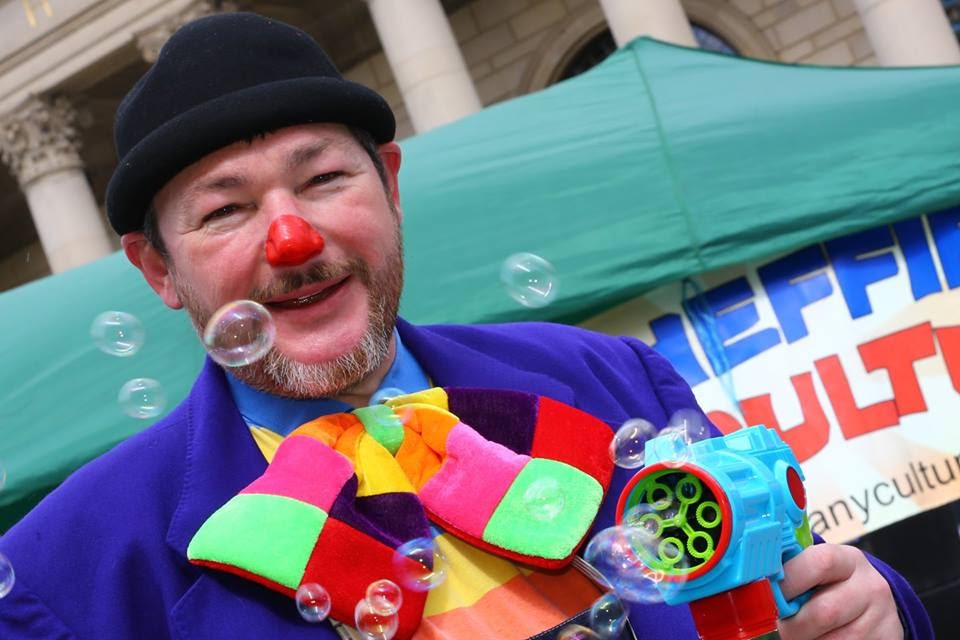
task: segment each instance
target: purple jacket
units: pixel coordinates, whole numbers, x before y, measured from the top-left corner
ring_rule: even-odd
[[[10,558],[18,577],[14,589],[0,604],[0,639],[140,639],[283,638],[287,640],[337,638],[330,626],[304,623],[290,600],[252,582],[188,564],[185,550],[194,533],[210,514],[262,473],[267,465],[235,407],[222,371],[208,360],[188,397],[164,419],[78,470],[0,540],[0,550]],[[675,410],[696,406],[691,390],[663,358],[635,339],[609,337],[566,326],[536,323],[504,325],[415,327],[401,320],[398,327],[403,340],[436,385],[514,389],[545,395],[587,411],[614,427],[631,417],[644,417],[661,427]],[[634,606],[631,619],[641,640],[697,639],[687,607]],[[881,561],[870,558],[891,585],[912,640],[934,637],[924,610],[908,584]],[[633,471],[618,469],[594,528],[611,526],[616,498]]]

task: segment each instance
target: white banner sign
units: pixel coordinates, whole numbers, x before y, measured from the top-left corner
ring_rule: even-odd
[[[757,423],[778,429],[800,460],[805,471],[811,527],[831,542],[844,542],[917,513],[960,498],[960,212],[959,208],[849,235],[759,263],[711,272],[691,282],[668,285],[583,323],[591,329],[640,337],[668,359],[692,386],[700,404],[717,426],[726,432]]]

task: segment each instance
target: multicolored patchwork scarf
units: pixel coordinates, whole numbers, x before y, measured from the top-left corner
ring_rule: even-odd
[[[497,555],[546,570],[566,566],[590,529],[614,469],[607,450],[613,434],[606,424],[571,406],[541,396],[504,390],[434,388],[349,412],[324,416],[298,427],[280,444],[265,473],[208,518],[191,541],[187,554],[192,563],[235,573],[293,597],[300,584],[319,582],[331,593],[333,619],[352,622],[354,608],[371,582],[394,574],[395,549],[410,540],[430,536],[430,521],[470,544]],[[419,626],[427,594],[405,588],[397,639],[409,639]],[[530,505],[531,490],[536,496],[538,484],[559,488],[562,497],[552,505],[548,521]]]

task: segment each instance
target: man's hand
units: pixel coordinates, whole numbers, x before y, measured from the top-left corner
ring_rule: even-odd
[[[779,631],[783,640],[849,640],[859,639],[880,640],[903,640],[904,632],[889,585],[858,548],[850,546],[823,543],[811,546],[785,564],[785,577],[782,583],[783,594],[788,600],[811,589],[815,589],[812,598],[804,604],[796,615],[779,622]]]

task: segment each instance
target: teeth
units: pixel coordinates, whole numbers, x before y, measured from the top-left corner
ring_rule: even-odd
[[[324,289],[314,294],[290,300],[284,301],[280,304],[286,306],[299,306],[310,303],[324,294],[328,289]]]
[[[328,294],[341,283],[337,282],[332,285],[328,286],[313,294],[293,299],[272,303],[277,306],[286,307],[294,307],[301,306],[312,303]]]

